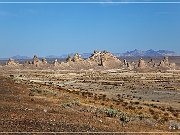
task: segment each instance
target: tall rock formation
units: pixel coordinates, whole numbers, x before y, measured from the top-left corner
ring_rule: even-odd
[[[176,64],[174,63],[169,63],[169,59],[166,55],[166,57],[164,57],[164,59],[160,61],[159,65],[157,65],[161,68],[170,69],[175,69],[176,68]]]
[[[55,67],[59,66],[59,63],[57,59],[55,59],[55,61],[53,63]]]
[[[40,64],[40,62],[37,56],[35,55],[34,54],[33,61],[33,66],[34,64],[37,68]]]
[[[109,52],[105,51],[101,52],[97,51],[94,51],[94,52],[90,58],[88,58],[88,61],[91,62],[95,62],[97,65],[109,68],[119,68],[121,64],[121,61],[112,54]]]
[[[143,69],[147,67],[146,63],[145,62],[141,57],[138,62],[138,68]]]

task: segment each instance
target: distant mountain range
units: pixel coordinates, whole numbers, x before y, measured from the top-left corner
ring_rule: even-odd
[[[45,57],[50,59],[53,58],[67,58],[69,56],[73,57],[75,53],[70,53],[72,54],[64,54],[60,56],[50,55]],[[89,58],[92,54],[93,53],[84,53],[80,54],[81,56],[81,57],[85,58]]]
[[[135,50],[132,51],[128,51],[124,53],[113,53],[114,56],[119,57],[123,57],[121,56],[126,57],[130,56],[135,57],[141,56],[145,57],[150,56],[148,57],[152,57],[156,56],[154,57],[161,56],[178,56],[174,51],[164,50],[160,50],[156,51],[151,49],[146,51],[143,51],[135,49]],[[91,53],[84,53],[80,55],[84,58],[87,58],[91,56]]]
[[[135,49],[136,50],[130,51],[128,51],[124,53],[113,53],[113,55],[115,55],[117,57],[136,57],[140,56],[144,57],[149,56],[149,57],[166,56],[177,56],[179,55],[174,52],[175,51],[164,50],[160,50],[156,51],[151,49],[146,51],[143,51]],[[69,54],[65,54],[60,56],[52,55],[47,56],[44,58],[50,59],[57,58],[64,59],[62,58],[67,58],[68,55],[72,56],[75,54],[73,53]],[[13,58],[11,59],[20,60],[32,59],[33,55],[32,57],[17,55],[10,58]],[[81,56],[81,57],[85,58],[89,58],[92,54],[93,53],[84,53],[80,54]],[[0,60],[6,60],[9,58],[0,58]],[[38,57],[41,58],[43,57]]]
[[[22,60],[27,59],[31,59],[31,58],[27,56],[23,56],[18,55],[14,56],[11,58],[16,60],[17,59],[24,59]]]
[[[127,51],[127,52],[122,54],[122,56],[152,56],[150,57],[155,56],[176,56],[177,54],[173,51],[164,50],[160,50],[156,51],[151,49],[146,51],[143,51],[135,49],[136,50],[131,51]]]

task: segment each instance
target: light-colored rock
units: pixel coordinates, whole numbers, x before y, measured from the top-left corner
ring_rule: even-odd
[[[55,61],[53,63],[55,67],[59,66],[60,63],[59,63],[57,59],[55,59]]]
[[[42,64],[47,64],[47,62],[46,58],[43,58],[42,60]]]
[[[164,60],[161,60],[159,64],[160,67],[166,67]]]
[[[165,56],[163,62],[164,60],[165,65],[168,66],[169,66],[169,60],[167,56]]]
[[[7,61],[6,65],[11,66],[15,66],[19,65],[19,63],[14,61],[15,60],[11,58]]]
[[[73,62],[79,62],[85,60],[82,58],[81,57],[77,52],[72,59]]]
[[[141,57],[138,62],[138,68],[143,69],[147,67],[146,63],[145,62]]]
[[[40,61],[36,55],[34,55],[33,60],[33,66],[34,64],[37,68],[40,64]]]
[[[170,63],[170,65],[169,65],[171,69],[176,69],[176,64],[174,63]]]
[[[106,51],[101,52],[95,51],[94,52],[90,58],[89,57],[88,61],[97,63],[97,65],[109,68],[119,68],[121,64],[121,61],[110,53]]]

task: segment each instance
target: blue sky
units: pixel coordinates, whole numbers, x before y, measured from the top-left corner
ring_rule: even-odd
[[[0,57],[10,57],[16,55],[21,55],[32,56],[36,54],[40,56],[55,55],[59,55],[76,52],[82,53],[85,52],[91,52],[94,50],[107,50],[113,52],[123,52],[136,49],[145,50],[152,49],[157,50],[161,49],[172,50],[180,54],[180,4],[0,4]]]

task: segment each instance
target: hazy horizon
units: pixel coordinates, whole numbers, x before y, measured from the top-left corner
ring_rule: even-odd
[[[106,4],[99,3],[95,4],[21,4],[4,4],[0,3],[0,45],[1,49],[0,58],[12,57],[16,55],[27,56],[32,56],[35,54],[42,56],[54,55],[59,56],[65,54],[78,52],[79,53],[90,53],[96,50],[107,50],[114,53],[122,53],[127,51],[131,51],[135,49],[142,50],[147,50],[151,49],[156,50],[167,50],[174,51],[180,55],[180,4],[112,4],[114,3]],[[4,0],[0,0],[1,3]]]

